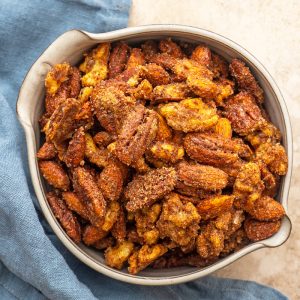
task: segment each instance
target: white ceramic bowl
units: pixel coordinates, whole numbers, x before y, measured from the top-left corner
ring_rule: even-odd
[[[174,39],[206,44],[213,50],[229,60],[235,57],[240,58],[249,66],[265,92],[265,106],[271,117],[273,123],[281,130],[283,138],[282,142],[286,149],[290,165],[287,175],[283,177],[277,199],[281,202],[286,211],[291,176],[292,156],[292,138],[290,122],[285,102],[274,80],[259,61],[243,48],[232,41],[215,33],[194,27],[173,25],[150,25],[146,26],[128,28],[107,33],[95,34],[77,30],[68,31],[56,39],[42,54],[33,65],[26,76],[20,90],[17,106],[17,113],[26,135],[29,165],[34,188],[42,210],[51,227],[64,245],[79,259],[84,263],[99,272],[116,279],[134,284],[155,285],[177,284],[193,280],[209,274],[231,263],[254,250],[265,247],[275,247],[280,245],[288,239],[291,229],[291,224],[288,217],[284,218],[280,229],[275,235],[268,239],[248,245],[244,248],[209,266],[201,269],[192,267],[184,267],[159,270],[147,269],[136,275],[129,275],[125,269],[120,271],[111,268],[105,265],[102,253],[86,247],[82,244],[76,245],[66,234],[54,216],[45,197],[45,186],[38,169],[36,155],[37,150],[40,144],[40,133],[38,121],[43,111],[44,103],[44,79],[51,66],[66,61],[76,65],[82,58],[83,52],[101,42],[111,42],[119,40],[124,40],[130,43],[151,39],[170,37]]]

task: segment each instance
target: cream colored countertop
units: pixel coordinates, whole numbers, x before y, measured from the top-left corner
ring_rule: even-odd
[[[279,248],[259,250],[241,259],[216,274],[222,276],[252,280],[277,288],[284,293],[291,299],[300,299],[300,281],[299,277],[300,265],[300,208],[298,196],[300,192],[300,100],[300,0],[233,0],[229,1],[215,0],[187,0],[183,1],[159,0],[132,0],[132,8],[129,22],[129,26],[149,24],[175,23],[195,26],[210,30],[223,35],[242,45],[261,61],[278,83],[287,103],[292,122],[294,139],[294,156],[292,185],[289,200],[289,215],[293,223],[293,230],[289,241]]]

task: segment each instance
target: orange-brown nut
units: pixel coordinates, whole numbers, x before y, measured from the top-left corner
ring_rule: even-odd
[[[99,148],[96,146],[92,137],[90,134],[86,133],[85,136],[85,155],[88,160],[92,163],[96,165],[101,168],[105,167],[107,165],[108,161],[108,155],[109,151],[107,149],[103,148]]]
[[[168,84],[170,81],[170,77],[168,73],[165,69],[158,65],[153,63],[152,63],[145,65],[141,70],[141,77],[148,80],[153,86],[162,85]]]
[[[145,245],[137,251],[133,253],[130,257],[128,261],[129,265],[128,270],[130,274],[136,274],[147,267],[147,266],[153,262],[158,258],[165,254],[168,250],[165,246],[158,244],[151,247],[152,246]]]
[[[215,77],[219,78],[220,77],[227,78],[229,74],[229,66],[227,62],[220,56],[214,53],[213,52],[211,56],[212,62],[212,69]]]
[[[219,119],[215,127],[215,132],[220,135],[226,138],[231,139],[232,137],[232,131],[231,122],[226,118],[219,118]]]
[[[193,75],[196,77],[206,78],[212,80],[213,78],[213,72],[198,62],[190,59],[180,59],[182,60],[177,59],[175,62],[173,61],[170,67],[177,77],[177,79],[186,80],[188,76]]]
[[[144,65],[145,63],[145,58],[143,52],[138,48],[132,48],[130,52],[130,55],[127,64],[126,68],[129,69],[135,68],[141,65]]]
[[[37,153],[37,158],[43,160],[47,160],[55,158],[55,157],[57,153],[55,146],[50,142],[45,142],[41,147]]]
[[[187,76],[187,81],[186,81],[188,86],[191,90],[193,92],[198,96],[200,97],[208,100],[217,98],[218,95],[220,91],[218,85],[210,79],[194,73],[191,73],[191,74]]]
[[[287,155],[283,146],[278,143],[277,144],[265,143],[260,145],[257,149],[255,153],[255,160],[259,162],[263,162],[270,170],[272,172],[278,175],[284,175],[287,173],[288,165],[288,160]]]
[[[106,79],[108,72],[108,63],[110,47],[110,43],[102,43],[85,56],[84,62],[79,66],[79,70],[86,74],[81,78],[82,86],[94,86],[102,80]]]
[[[255,219],[261,221],[269,221],[281,219],[285,214],[285,211],[282,205],[278,202],[270,197],[266,196],[265,196],[255,200],[249,208],[248,206],[247,212]]]
[[[228,175],[220,169],[209,166],[197,164],[198,163],[190,163],[183,161],[178,164],[177,169],[177,175],[178,181],[182,182],[188,186],[197,188],[202,189],[215,191],[216,190],[222,189],[227,186],[228,179]]]
[[[145,79],[141,81],[137,87],[132,89],[131,92],[134,98],[141,101],[142,100],[148,100],[152,98],[152,94],[153,88],[150,82],[146,79]]]
[[[114,201],[118,200],[121,194],[123,189],[124,179],[124,171],[126,172],[125,168],[127,169],[122,163],[115,161],[110,161],[105,168],[101,172],[97,182],[100,189],[105,198],[106,199],[110,201]]]
[[[121,42],[117,44],[112,48],[109,58],[108,69],[108,77],[110,78],[114,78],[124,70],[127,63],[129,53],[129,49],[128,45],[123,42]]]
[[[53,192],[49,192],[46,196],[48,201],[55,216],[59,221],[62,226],[70,238],[78,244],[81,240],[81,230],[80,225],[77,219],[68,208],[63,200],[57,195]]]
[[[231,209],[233,205],[234,197],[233,195],[219,195],[214,197],[213,197],[202,200],[197,204],[197,208],[199,215],[200,213],[201,218],[205,220],[213,218],[221,214],[226,211],[227,211]]]
[[[196,245],[198,254],[203,258],[211,258],[219,256],[221,252],[223,252],[227,240],[232,238],[235,234],[241,227],[244,220],[244,216],[243,211],[231,209],[220,214],[216,219],[212,220],[208,223],[202,227],[199,235],[197,239],[197,243]]]
[[[69,192],[63,192],[62,195],[63,199],[67,205],[69,209],[75,212],[81,217],[86,220],[90,220],[90,216],[87,208],[85,204],[76,193],[68,191]]]
[[[114,142],[114,136],[105,131],[101,131],[99,132],[93,136],[93,139],[95,143],[98,147],[106,147],[113,142]]]
[[[257,103],[262,103],[264,99],[263,91],[255,79],[250,70],[245,64],[245,63],[237,59],[233,59],[229,67],[230,73],[234,78],[238,84],[239,90],[245,90],[252,94],[256,99]]]
[[[151,102],[155,104],[160,103],[172,101],[180,101],[188,97],[191,93],[189,88],[186,83],[171,83],[169,84],[156,86],[153,90]]]
[[[114,247],[108,247],[105,252],[104,257],[105,255],[105,261],[108,266],[118,269],[122,269],[126,261],[127,261],[134,249],[134,244],[128,241],[124,241],[119,243]]]
[[[261,174],[261,178],[264,184],[265,188],[262,194],[264,196],[275,197],[279,187],[280,181],[280,176],[272,173],[269,170],[265,165],[261,163],[260,166]]]
[[[135,214],[136,228],[138,236],[142,239],[143,243],[150,245],[155,244],[156,244],[159,237],[159,232],[155,225],[157,220],[158,220],[161,210],[161,204],[157,203],[156,203],[151,206],[151,207],[137,211]]]
[[[176,187],[175,185],[176,192],[178,192],[181,199],[184,203],[187,202],[191,202],[194,204],[198,204],[200,199],[205,199],[210,197],[219,195],[221,192],[221,190],[214,191],[202,189],[186,185],[184,182],[177,180]]]
[[[200,233],[197,238],[196,245],[197,252],[199,256],[206,259],[215,257],[219,256],[222,251],[224,247],[224,235],[223,231],[219,230],[211,223],[207,224],[209,225],[204,226],[204,228],[202,228]]]
[[[247,236],[250,240],[255,242],[258,241],[266,239],[270,237],[280,230],[281,222],[280,220],[276,221],[260,221],[252,219],[247,219],[244,223],[244,228]]]
[[[64,161],[68,167],[75,167],[83,163],[85,152],[85,147],[86,149],[85,142],[85,135],[83,127],[80,127],[74,134],[69,144],[68,148],[64,157]]]
[[[242,206],[246,205],[251,205],[252,202],[260,198],[262,192],[264,188],[263,180],[262,182],[261,178],[261,174],[259,166],[253,162],[249,162],[241,167],[233,187],[233,192],[237,199],[244,200],[241,203]]]
[[[133,108],[136,102],[134,98],[127,96],[125,96],[124,92],[120,90],[114,86],[97,85],[94,89],[91,96],[91,102],[97,118],[104,129],[110,133],[114,134],[118,134],[123,124],[124,120]]]
[[[73,98],[70,98],[60,104],[55,110],[51,116],[44,129],[46,136],[46,140],[53,143],[58,151],[61,158],[66,146],[65,141],[72,137],[74,130],[79,127],[77,122],[75,120],[75,115],[79,112],[81,108],[81,104],[78,100]]]
[[[189,244],[194,242],[199,228],[200,215],[199,215],[195,206],[190,202],[183,204],[178,195],[179,194],[171,193],[164,202],[162,212],[160,217],[157,223],[157,227],[159,231],[161,238],[169,238],[178,245],[182,247],[188,246]]]
[[[106,237],[108,233],[100,228],[91,225],[87,225],[84,229],[83,232],[82,239],[84,243],[88,246],[92,245],[98,241],[99,241],[105,237]]]
[[[183,147],[171,142],[157,142],[151,146],[149,150],[149,152],[153,158],[160,160],[164,162],[175,163],[183,158],[184,154],[184,149]]]
[[[119,242],[121,242],[125,240],[127,234],[126,229],[126,219],[125,215],[124,210],[121,206],[120,209],[119,214],[117,220],[114,224],[111,230],[111,233],[114,238]]]
[[[73,170],[73,185],[76,192],[82,197],[86,200],[86,204],[91,214],[95,214],[95,223],[100,219],[105,216],[106,210],[106,202],[99,188],[98,187],[95,179],[90,171],[82,167],[78,167]]]
[[[93,111],[90,101],[87,101],[82,104],[81,108],[75,117],[75,120],[78,126],[76,127],[82,126],[85,130],[89,130],[94,124]]]
[[[152,170],[143,175],[138,175],[129,183],[125,189],[125,197],[129,200],[126,206],[126,210],[133,212],[143,208],[150,207],[154,202],[163,197],[168,193],[173,190],[176,182],[176,172],[174,168],[168,168],[162,167],[164,168]]]
[[[155,137],[157,129],[157,120],[155,112],[145,108],[143,105],[137,105],[131,113],[127,117],[124,121],[123,126],[117,140],[115,154],[118,158],[122,162],[127,165],[131,165],[133,163],[138,161],[142,156]]]
[[[159,48],[162,53],[166,53],[171,56],[177,58],[182,58],[185,56],[181,49],[179,45],[174,42],[169,38],[168,39],[162,40],[159,43]]]
[[[232,209],[226,211],[221,214],[214,220],[212,222],[216,228],[223,231],[225,240],[229,238],[239,229],[240,229],[245,219],[244,212],[241,210]]]
[[[243,91],[236,95],[227,102],[225,106],[225,110],[227,118],[231,121],[232,127],[234,131],[241,135],[247,135],[251,133],[260,127],[265,120],[263,118],[260,110],[255,101],[254,97],[248,92]]]
[[[178,103],[173,102],[166,104],[161,104],[159,107],[159,112],[162,116],[166,118],[168,125],[174,129],[186,132],[197,131],[203,131],[209,129],[215,125],[218,120],[218,116],[214,107],[211,107],[204,103],[201,99],[197,98],[192,98],[183,100]]]
[[[152,40],[148,40],[141,45],[142,51],[147,61],[154,55],[158,53],[158,45],[156,41]]]
[[[209,48],[204,46],[197,46],[194,50],[191,55],[191,59],[192,59],[198,62],[206,67],[210,67],[212,63],[212,59],[211,52]]]
[[[39,161],[39,168],[43,176],[49,184],[53,186],[53,187],[61,190],[66,191],[68,190],[70,185],[70,181],[68,176],[64,169],[62,168],[60,164],[54,161]]]
[[[178,63],[182,61],[166,53],[157,53],[148,58],[148,62],[156,64],[166,69],[167,70],[171,70],[175,69],[175,65],[180,64]],[[183,73],[179,76],[180,81],[184,81],[185,78]]]
[[[249,134],[245,137],[248,142],[255,148],[256,148],[262,144],[266,143],[270,143],[275,144],[281,141],[281,134],[279,130],[272,123],[265,121],[266,122],[262,123],[259,129]]]
[[[237,142],[233,140],[229,139],[217,134],[199,133],[188,133],[184,139],[184,146],[185,150],[189,157],[201,163],[218,167],[223,167],[232,165],[240,160],[239,155],[239,146]]]
[[[80,91],[80,75],[79,70],[75,67],[71,67],[68,63],[64,63],[55,65],[48,73],[45,79],[46,94],[45,103],[46,112],[49,117],[58,106],[68,98],[77,98]]]

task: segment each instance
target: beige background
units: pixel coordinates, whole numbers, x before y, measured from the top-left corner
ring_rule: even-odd
[[[299,184],[300,180],[300,84],[300,0],[233,0],[229,1],[215,0],[186,0],[182,1],[160,0],[132,0],[133,4],[129,22],[129,26],[134,26],[148,24],[173,23],[197,26],[223,35],[235,41],[247,49],[263,63],[277,82],[286,100],[292,121],[294,137],[294,155],[292,187],[290,192],[289,205],[289,214],[293,223],[293,232],[288,242],[279,248],[259,250],[243,258],[217,273],[220,276],[253,280],[279,289],[291,299],[300,299],[300,281],[299,277],[300,265],[300,208],[298,196],[300,192]]]

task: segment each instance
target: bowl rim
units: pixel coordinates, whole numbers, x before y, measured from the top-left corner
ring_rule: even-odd
[[[258,249],[266,247],[276,247],[281,245],[289,238],[292,225],[288,216],[285,216],[282,224],[285,228],[284,234],[278,236],[279,232],[272,237],[268,239],[251,244],[236,252],[204,268],[198,269],[189,273],[176,276],[156,277],[151,277],[127,274],[109,267],[101,263],[81,249],[69,238],[54,216],[46,199],[43,189],[35,156],[31,155],[35,148],[35,138],[32,124],[27,116],[23,114],[22,109],[27,80],[29,79],[29,75],[33,72],[34,66],[41,62],[45,53],[63,38],[70,34],[76,34],[83,35],[94,41],[108,41],[125,39],[146,33],[151,33],[158,34],[164,32],[170,33],[170,36],[175,33],[188,33],[197,36],[212,39],[236,51],[250,61],[261,73],[266,79],[277,98],[283,116],[287,143],[286,148],[289,160],[289,165],[288,172],[284,177],[285,182],[281,202],[287,213],[288,209],[288,197],[292,171],[292,162],[293,158],[292,145],[292,130],[289,116],[286,104],[278,86],[270,74],[262,64],[251,54],[245,49],[234,41],[214,32],[200,28],[192,26],[168,24],[155,24],[127,28],[104,33],[91,33],[86,31],[75,29],[66,32],[61,35],[47,47],[31,67],[27,73],[22,83],[19,93],[16,108],[18,118],[24,130],[26,138],[28,159],[32,182],[35,192],[44,215],[52,229],[68,250],[84,263],[93,269],[109,277],[128,283],[144,285],[166,285],[182,283],[200,278],[218,270],[228,265],[242,257]]]

